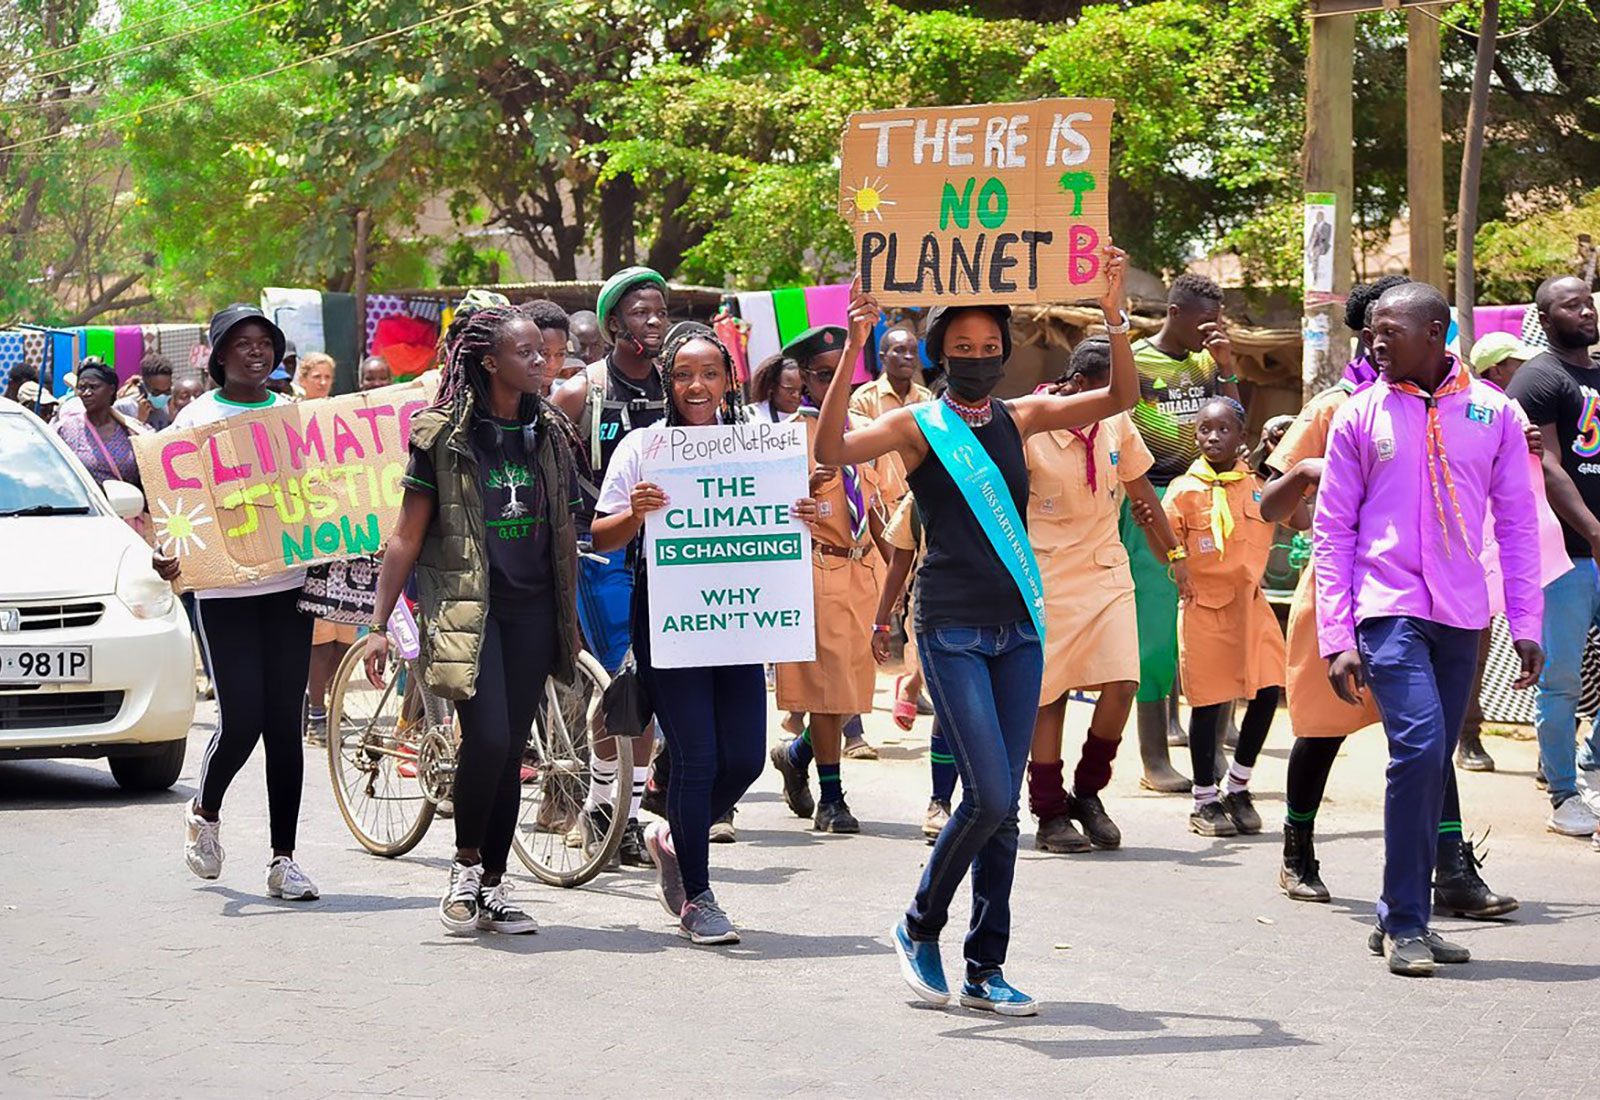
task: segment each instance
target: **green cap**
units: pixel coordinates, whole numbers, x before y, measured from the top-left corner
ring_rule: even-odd
[[[803,366],[813,357],[829,352],[842,352],[848,332],[844,327],[836,325],[820,325],[807,329],[783,346],[782,354],[795,360]]]
[[[596,310],[603,331],[608,316],[628,293],[641,287],[653,286],[665,295],[667,291],[666,281],[659,273],[649,267],[635,266],[619,271],[606,280],[602,286],[597,299]]]

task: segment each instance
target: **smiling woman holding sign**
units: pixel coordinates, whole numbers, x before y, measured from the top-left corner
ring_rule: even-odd
[[[1028,476],[1023,442],[1034,433],[1084,427],[1131,408],[1139,392],[1122,300],[1123,252],[1107,246],[1103,259],[1108,286],[1100,301],[1112,339],[1110,387],[1071,395],[1034,395],[1003,402],[992,397],[1010,350],[1009,307],[989,305],[939,307],[928,313],[927,350],[947,371],[948,388],[940,400],[891,411],[865,427],[847,432],[848,378],[836,377],[822,408],[816,443],[817,461],[830,464],[864,462],[893,451],[903,460],[924,521],[926,552],[919,576],[918,633],[921,660],[940,724],[951,744],[962,780],[963,800],[941,833],[906,917],[891,930],[903,974],[919,997],[942,1005],[950,1000],[937,945],[955,890],[971,867],[975,914],[966,941],[966,979],[959,998],[964,1006],[1010,1015],[1032,1015],[1037,1005],[1000,976],[1009,940],[1009,902],[1017,850],[1019,797],[1041,687],[1044,601],[1040,572],[1027,537]],[[849,341],[842,359],[852,361],[871,334],[880,310],[871,296],[859,295],[851,303]]]
[[[657,868],[658,898],[680,925],[680,933],[698,944],[738,943],[738,934],[709,887],[709,828],[732,809],[761,771],[767,717],[764,673],[760,663],[660,668],[652,660],[650,598],[642,565],[634,586],[632,639],[636,661],[672,759],[672,778],[667,790],[667,827],[651,826],[644,839]],[[706,326],[685,322],[669,333],[659,363],[667,396],[666,429],[739,423],[740,419],[730,353]],[[660,445],[662,429],[646,428],[626,435],[612,457],[597,504],[592,536],[596,551],[618,551],[643,533],[646,517],[669,506],[662,487],[643,478],[643,463]],[[808,525],[816,520],[816,503],[802,498],[789,510],[792,518]]]

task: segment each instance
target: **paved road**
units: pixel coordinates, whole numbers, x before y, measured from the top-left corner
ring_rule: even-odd
[[[1592,1093],[1600,1056],[1600,853],[1542,833],[1542,800],[1531,784],[1532,745],[1494,739],[1501,773],[1463,778],[1469,828],[1494,824],[1489,882],[1525,899],[1515,920],[1498,926],[1442,921],[1479,959],[1427,981],[1393,978],[1363,948],[1380,870],[1380,738],[1358,737],[1336,771],[1322,820],[1324,875],[1336,897],[1332,906],[1292,905],[1275,891],[1275,839],[1207,841],[1185,832],[1185,800],[1137,793],[1131,743],[1107,804],[1128,837],[1123,852],[1068,858],[1025,850],[1018,875],[1009,977],[1044,1002],[1039,1018],[1019,1021],[910,1005],[885,939],[927,855],[917,829],[925,798],[925,728],[870,763],[846,764],[846,784],[866,835],[818,838],[785,813],[769,770],[740,812],[740,843],[713,849],[717,893],[747,933],[737,950],[696,949],[673,935],[641,872],[608,875],[584,890],[523,889],[545,930],[534,938],[447,939],[433,916],[450,849],[441,824],[412,856],[391,863],[360,853],[337,818],[320,757],[310,758],[300,859],[326,891],[321,903],[293,907],[262,896],[266,825],[260,758],[249,765],[229,802],[224,838],[231,858],[220,882],[195,881],[181,863],[181,801],[191,793],[213,712],[203,705],[179,787],[155,799],[123,796],[99,763],[0,763],[0,1093],[8,1095],[248,1095],[907,1096],[989,1094],[1414,1096],[1571,1096]],[[1270,831],[1280,818],[1286,736],[1276,733],[1256,777]],[[875,741],[895,736],[882,711],[868,721]],[[959,937],[946,937],[947,970],[958,973]]]

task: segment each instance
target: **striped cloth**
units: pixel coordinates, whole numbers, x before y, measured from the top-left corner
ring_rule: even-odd
[[[780,337],[771,294],[767,292],[743,292],[736,295],[740,317],[750,325],[747,346],[747,352],[752,369],[769,357],[780,353],[783,342]]]

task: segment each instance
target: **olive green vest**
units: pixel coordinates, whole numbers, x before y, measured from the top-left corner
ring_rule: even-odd
[[[440,697],[453,700],[469,699],[474,693],[489,602],[487,535],[477,463],[469,437],[471,413],[431,407],[413,418],[410,445],[430,454],[437,477],[436,508],[415,567],[421,604],[421,657],[424,685]],[[564,427],[554,420],[562,415],[541,401],[539,416],[541,421],[535,463],[550,531],[557,604],[555,677],[566,682],[572,678],[579,629],[575,605],[576,539],[571,497],[571,458]]]

